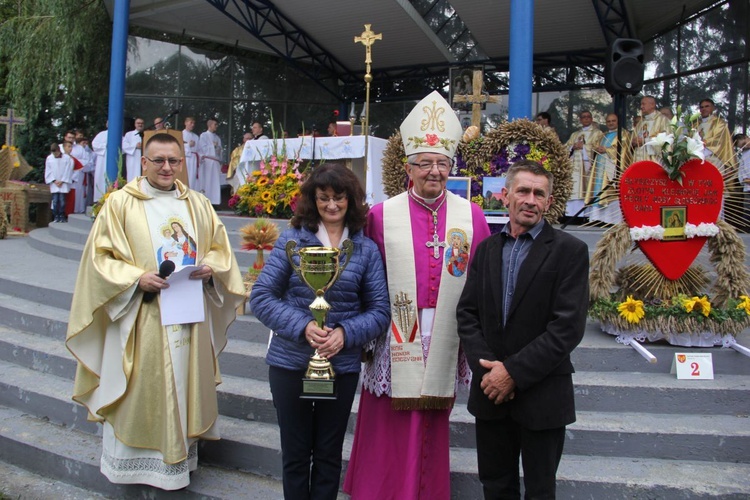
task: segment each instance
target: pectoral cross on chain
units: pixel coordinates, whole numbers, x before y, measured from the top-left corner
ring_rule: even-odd
[[[448,246],[446,242],[442,241],[439,241],[439,238],[436,232],[433,235],[433,241],[426,242],[426,246],[433,248],[433,255],[435,259],[440,259],[440,249]]]

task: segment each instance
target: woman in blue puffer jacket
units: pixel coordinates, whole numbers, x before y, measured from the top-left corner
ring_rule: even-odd
[[[364,192],[356,176],[346,166],[324,164],[315,168],[301,188],[301,196],[289,229],[280,236],[252,290],[249,304],[255,316],[273,332],[266,359],[269,366],[269,380],[280,429],[282,454],[284,496],[288,499],[336,499],[339,487],[343,442],[359,376],[362,346],[386,331],[390,320],[388,291],[381,257],[376,244],[362,234],[367,209]],[[318,328],[309,307],[316,295],[298,276],[287,259],[285,248],[288,241],[295,240],[298,249],[311,246],[340,247],[347,238],[353,242],[353,252],[348,258],[341,254],[342,263],[349,259],[345,269],[324,296],[331,307],[324,328]],[[311,356],[317,348],[319,355],[329,359],[335,372],[336,399],[300,399],[303,378]],[[300,264],[295,255],[295,267]]]

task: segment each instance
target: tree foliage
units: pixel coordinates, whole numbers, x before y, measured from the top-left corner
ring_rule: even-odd
[[[18,114],[27,117],[27,125],[19,131],[16,143],[30,164],[38,168],[30,176],[30,180],[40,180],[50,143],[60,140],[65,130],[73,128],[83,128],[89,137],[102,128],[106,119],[111,36],[111,22],[102,0],[0,0],[0,108],[13,107]]]
[[[64,107],[71,108],[79,107],[83,99],[86,103],[106,106],[111,34],[111,22],[101,0],[92,0],[72,2],[68,0],[0,0],[1,14],[9,16],[0,23],[0,55],[7,70],[5,88],[9,99],[13,106],[30,116],[38,113],[43,96],[49,96]]]

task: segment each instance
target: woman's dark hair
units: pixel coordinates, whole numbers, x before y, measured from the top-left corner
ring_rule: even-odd
[[[331,187],[336,194],[346,193],[348,204],[344,222],[350,233],[355,233],[365,226],[368,207],[365,202],[365,193],[356,175],[349,169],[341,164],[333,163],[325,163],[314,168],[310,175],[300,188],[301,194],[293,217],[290,224],[297,229],[304,227],[313,232],[317,232],[320,221],[320,216],[316,202],[316,189],[324,190]]]

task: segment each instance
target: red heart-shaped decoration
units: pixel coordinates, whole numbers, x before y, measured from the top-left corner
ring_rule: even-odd
[[[722,175],[713,164],[696,159],[692,159],[684,164],[681,170],[685,173],[681,184],[669,179],[667,172],[657,163],[650,161],[641,161],[633,164],[622,174],[620,182],[620,204],[626,222],[630,228],[659,225],[666,227],[662,220],[662,208],[666,207],[670,210],[684,208],[685,218],[681,221],[697,225],[701,223],[716,223],[721,209],[724,185]],[[669,280],[677,280],[683,275],[696,258],[706,241],[707,237],[696,237],[677,241],[643,240],[636,243],[656,268]]]

